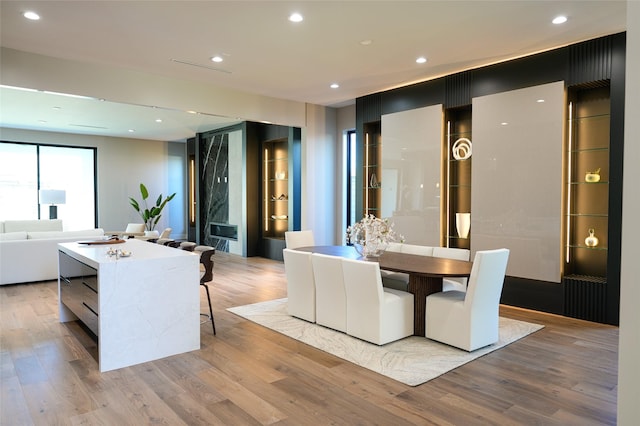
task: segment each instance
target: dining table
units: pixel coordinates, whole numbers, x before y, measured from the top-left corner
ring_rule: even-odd
[[[351,259],[377,262],[381,269],[408,274],[409,280],[408,291],[414,295],[414,335],[425,336],[425,319],[426,297],[431,294],[442,291],[444,277],[470,277],[473,262],[469,261],[403,253],[392,251],[386,251],[378,257],[365,257],[360,255],[353,246],[332,245],[330,246],[310,246],[294,248],[295,250],[336,256]]]

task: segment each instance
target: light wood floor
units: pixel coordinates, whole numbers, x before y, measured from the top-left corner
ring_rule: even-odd
[[[617,360],[618,328],[503,306],[501,315],[544,324],[543,330],[417,387],[407,386],[300,343],[227,312],[225,308],[287,296],[282,263],[259,258],[243,258],[219,252],[216,257],[212,294],[218,335],[214,337],[209,323],[201,326],[202,350],[101,374],[95,360],[96,345],[76,323],[58,323],[56,282],[0,286],[1,368],[0,425],[14,425],[268,425],[362,425],[472,424],[614,425],[616,421]],[[203,296],[202,307],[204,313],[207,302]]]

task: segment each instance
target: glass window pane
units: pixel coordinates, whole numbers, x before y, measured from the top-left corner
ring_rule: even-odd
[[[36,145],[9,143],[2,142],[0,146],[0,220],[34,219],[38,219],[37,165],[37,149]]]
[[[64,190],[66,199],[64,204],[57,205],[57,218],[63,220],[64,230],[81,230],[95,228],[94,155],[94,150],[89,148],[79,148],[40,146],[40,189],[49,189]],[[41,205],[41,219],[49,218],[49,205]]]

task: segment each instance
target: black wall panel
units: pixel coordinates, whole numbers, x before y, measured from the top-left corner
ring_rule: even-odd
[[[607,306],[606,323],[617,324],[619,311],[620,249],[621,234],[622,174],[624,135],[624,98],[626,34],[620,33],[509,61],[451,75],[441,78],[363,97],[356,99],[356,129],[358,143],[362,146],[363,124],[381,119],[381,115],[443,103],[447,109],[471,104],[472,98],[564,80],[566,87],[594,82],[608,81],[611,89],[611,145],[610,149],[611,173],[609,187],[609,253],[606,299]],[[564,309],[564,286],[556,283],[537,282],[515,277],[507,277],[503,292],[503,303],[555,313],[562,313]],[[357,177],[357,187],[362,189],[362,176]],[[362,170],[362,158],[358,158],[358,168]],[[362,209],[362,201],[356,208]],[[362,199],[361,193],[356,199]]]

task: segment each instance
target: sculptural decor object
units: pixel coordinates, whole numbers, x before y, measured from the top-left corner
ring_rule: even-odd
[[[598,169],[592,172],[587,172],[585,175],[585,181],[589,183],[593,183],[601,181],[600,180],[600,172],[601,168],[598,168]]]
[[[471,141],[467,138],[460,138],[452,145],[452,153],[453,157],[457,160],[464,160],[470,158],[472,154],[472,145]]]
[[[589,247],[596,247],[599,243],[599,239],[595,235],[595,231],[592,227],[588,230],[589,234],[585,239],[585,245]]]

